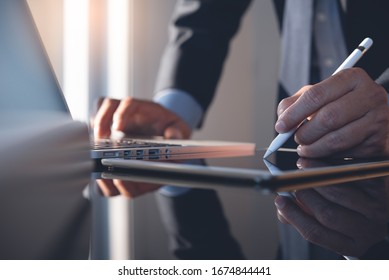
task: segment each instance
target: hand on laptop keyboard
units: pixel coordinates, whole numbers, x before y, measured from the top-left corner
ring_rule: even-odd
[[[100,101],[99,108],[93,122],[94,135],[95,139],[104,138],[108,138],[111,134],[111,129],[121,131],[126,134],[131,134],[149,136],[163,136],[169,139],[186,139],[190,137],[191,133],[190,127],[180,118],[177,115],[154,102],[127,97],[121,100],[106,98]]]

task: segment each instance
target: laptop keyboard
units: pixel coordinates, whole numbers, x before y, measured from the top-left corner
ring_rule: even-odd
[[[164,147],[179,146],[181,145],[164,143],[150,142],[140,140],[128,139],[113,140],[109,139],[100,139],[92,142],[92,148],[95,149],[100,149],[121,148],[137,148],[158,147]]]

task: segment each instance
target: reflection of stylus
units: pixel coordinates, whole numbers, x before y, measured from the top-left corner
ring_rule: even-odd
[[[271,174],[273,175],[277,175],[282,173],[282,172],[279,168],[269,161],[265,159],[263,159],[263,161]],[[293,193],[289,192],[278,192],[279,195],[284,196],[291,197],[289,198],[294,198]]]
[[[373,43],[372,39],[366,37],[360,44],[346,59],[338,68],[332,75],[334,75],[340,71],[348,68],[353,67],[366,51],[370,48]],[[264,158],[267,158],[271,154],[277,150],[291,137],[300,126],[301,124],[290,131],[285,133],[281,133],[272,141],[265,154],[264,153]],[[306,120],[302,122],[303,124]]]

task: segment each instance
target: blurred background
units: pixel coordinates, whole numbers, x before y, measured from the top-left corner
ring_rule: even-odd
[[[176,1],[172,0],[28,0],[32,12],[43,41],[68,102],[73,116],[77,119],[86,121],[93,112],[95,99],[99,96],[123,97],[128,95],[148,99],[152,98],[160,58],[167,40],[167,26]],[[218,91],[203,128],[194,134],[194,138],[254,142],[260,147],[266,147],[274,137],[275,102],[277,82],[279,42],[279,32],[271,0],[254,0],[242,24],[240,32],[234,40]],[[95,202],[104,206],[105,213],[94,213],[95,217],[107,217],[101,226],[107,234],[97,234],[97,238],[108,239],[95,257],[106,258],[166,259],[171,257],[167,249],[166,238],[153,193],[132,201],[119,197]],[[249,192],[222,192],[220,196],[233,233],[242,245],[246,257],[252,259],[271,259],[275,257],[277,246],[277,225],[272,196],[263,196]],[[161,231],[157,238],[148,238],[150,232]],[[127,236],[143,236],[136,240]],[[253,246],[252,240],[258,243]]]

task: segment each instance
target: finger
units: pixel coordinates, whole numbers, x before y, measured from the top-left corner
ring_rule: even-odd
[[[299,208],[297,205],[288,199],[283,197],[278,197],[279,201],[276,204],[277,209],[285,220],[294,227],[303,237],[303,238],[312,243],[317,244],[323,247],[331,249],[332,251],[336,249],[339,253],[348,254],[348,248],[352,247],[355,245],[352,239],[342,234],[327,228],[320,224],[315,218]]]
[[[277,211],[277,217],[280,222],[284,224],[289,224],[287,220],[283,217],[281,212],[279,211]]]
[[[347,69],[319,83],[314,85],[303,92],[296,102],[287,108],[281,115],[278,121],[279,123],[277,132],[282,133],[286,132],[296,127],[305,119],[312,115],[322,107],[351,91],[357,86],[358,78],[363,70]]]
[[[296,192],[296,199],[309,210],[318,222],[325,227],[346,236],[354,236],[362,233],[362,230],[373,227],[375,226],[365,217],[359,213],[346,208],[324,198],[315,190],[305,190],[303,191]]]
[[[293,95],[289,97],[282,100],[279,104],[277,108],[277,111],[278,119],[275,124],[275,130],[279,133],[285,132],[291,129],[285,129],[285,124],[282,117],[284,116],[284,112],[292,106],[301,96],[301,95],[311,87],[310,85],[302,87],[298,92],[297,92]]]
[[[303,169],[321,167],[325,167],[329,165],[328,163],[327,163],[323,160],[319,159],[315,159],[304,157],[299,157],[296,163],[296,164],[299,169]]]
[[[326,134],[330,132],[338,129],[356,120],[367,117],[372,122],[381,124],[383,122],[388,122],[388,110],[386,100],[386,92],[381,92],[382,88],[371,81],[371,86],[359,87],[323,107],[316,112],[308,122],[297,131],[295,138],[299,144],[306,145],[313,143]],[[361,132],[365,131],[363,128]]]
[[[326,134],[316,141],[308,145],[300,145],[297,150],[299,156],[312,158],[330,156],[340,152],[350,150],[360,145],[357,154],[350,154],[349,156],[359,157],[365,155],[369,155],[371,156],[385,149],[386,145],[387,129],[381,129],[380,122],[376,122],[371,118],[371,114],[368,114],[364,117],[356,120],[336,130]],[[305,129],[304,126],[309,124],[309,122],[299,129]],[[304,130],[302,133],[306,133]]]
[[[138,196],[139,195],[139,191],[137,185],[137,183],[133,182],[114,179],[113,182],[115,186],[121,195],[128,198],[134,198]]]
[[[282,212],[283,211],[278,210],[278,206],[280,208],[282,208],[285,202],[282,200],[287,198],[283,197],[280,197],[283,195],[276,195],[274,201],[275,204],[277,208],[277,217],[280,222],[284,224],[289,224],[287,220],[283,217]]]
[[[135,198],[139,196],[156,190],[160,188],[162,186],[158,184],[144,183],[142,183],[127,181],[116,179],[114,179],[113,182],[115,186],[118,190],[120,194],[128,198]]]
[[[109,137],[111,133],[111,126],[113,118],[113,116],[120,102],[121,101],[113,99],[107,98],[106,97],[102,103],[96,115],[94,122],[94,134],[95,138]]]
[[[129,97],[122,100],[119,106],[114,115],[113,129],[123,132],[127,134],[144,135],[162,135],[162,131],[161,126],[162,128],[164,123],[171,120],[167,116],[163,115],[159,105],[155,103]]]
[[[323,197],[323,198],[345,208],[358,213],[369,220],[381,222],[382,221],[386,222],[388,217],[388,204],[385,189],[382,180],[362,180],[364,181],[347,183],[339,185],[329,186],[314,189]]]
[[[140,100],[137,100],[131,97],[127,97],[121,101],[113,117],[113,123],[112,128],[116,130],[125,132],[126,131],[131,131],[135,120],[135,116],[139,106],[140,106],[141,102]]]
[[[131,98],[125,98],[120,104],[114,115],[114,122],[113,129],[127,133],[139,135],[164,135],[164,131],[169,124],[176,122],[180,119],[173,113],[165,109],[157,103]]]
[[[361,214],[364,213],[360,209],[371,203],[371,199],[356,185],[352,183],[347,183],[343,184],[328,186],[317,188],[314,190],[326,200],[348,209],[352,210]]]
[[[96,180],[96,182],[99,187],[100,190],[105,197],[109,197],[119,195],[119,191],[116,188],[112,180],[108,179],[100,179]]]
[[[277,116],[279,116],[290,106],[299,98],[303,91],[303,89],[300,89],[297,93],[280,101],[277,108]]]
[[[348,124],[365,116],[369,109],[366,102],[357,104],[352,108],[349,106],[356,97],[358,95],[350,93],[345,95],[333,102],[329,103],[318,111],[311,117],[309,122],[307,122],[296,131],[295,136],[295,140],[298,144],[305,145],[311,144],[330,132],[337,130]],[[346,109],[350,108],[350,110]]]

